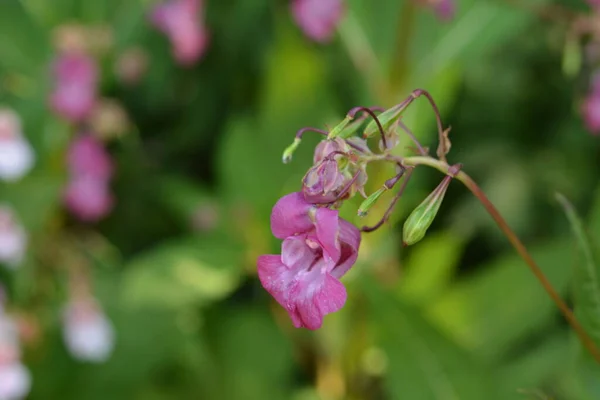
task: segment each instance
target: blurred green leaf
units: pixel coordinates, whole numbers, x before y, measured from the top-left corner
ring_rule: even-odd
[[[494,390],[490,383],[488,372],[484,366],[477,363],[474,358],[427,322],[417,310],[404,304],[371,280],[365,279],[364,286],[374,324],[373,328],[388,359],[388,368],[386,376],[386,386],[391,398],[434,399],[478,400],[489,397]]]
[[[189,304],[204,303],[224,298],[237,288],[241,273],[240,265],[242,254],[238,246],[225,236],[215,235],[210,237],[196,238],[185,238],[166,243],[137,257],[128,264],[123,276],[123,282],[120,288],[124,303],[131,307],[152,306],[161,308],[179,307]]]
[[[266,305],[263,303],[258,306],[241,305],[224,309],[214,310],[213,319],[209,318],[207,323],[209,342],[214,352],[216,362],[215,367],[220,373],[220,392],[211,398],[217,399],[270,400],[288,399],[291,387],[295,362],[292,356],[292,345],[274,323]]]
[[[400,284],[399,291],[402,296],[416,302],[425,302],[430,301],[443,291],[450,282],[465,246],[465,238],[454,232],[436,232],[428,235],[413,249],[404,265],[405,272]]]
[[[44,33],[24,8],[20,0],[6,0],[0,2],[0,66],[24,73],[30,72],[36,75],[45,68],[48,52],[48,43]]]
[[[566,197],[557,192],[556,197],[564,210],[575,235],[579,250],[583,255],[583,260],[576,262],[573,287],[575,300],[574,307],[574,311],[582,326],[599,348],[600,346],[600,265],[595,258],[588,238],[582,222],[573,206]]]
[[[427,306],[427,314],[440,326],[461,344],[476,351],[481,358],[496,359],[506,352],[510,346],[527,335],[551,323],[558,312],[554,304],[522,260],[511,250],[509,255],[480,266],[477,273],[452,286]],[[556,289],[561,293],[565,292],[571,274],[568,266],[572,263],[571,249],[562,239],[528,247],[531,254]]]

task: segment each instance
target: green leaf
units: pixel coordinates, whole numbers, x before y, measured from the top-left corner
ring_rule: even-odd
[[[139,256],[130,263],[123,275],[123,282],[121,289],[124,303],[132,307],[138,307],[142,305],[150,305],[161,308],[166,307],[180,307],[187,304],[206,303],[224,298],[237,288],[241,273],[240,267],[242,253],[239,248],[226,237],[214,235],[203,239],[188,238],[166,243]]]
[[[32,73],[36,75],[45,68],[49,48],[46,36],[22,5],[21,1],[13,0],[7,1],[0,1],[0,55],[0,66],[23,73]]]
[[[385,386],[391,398],[455,400],[477,400],[488,398],[493,391],[486,368],[475,361],[471,355],[437,330],[422,317],[418,310],[404,304],[371,280],[364,278],[364,286],[379,343],[383,348],[388,358],[388,368],[385,380]]]
[[[454,232],[440,232],[426,236],[420,244],[414,248],[405,264],[406,272],[401,280],[400,293],[404,297],[417,302],[424,302],[429,301],[442,292],[450,280],[465,247],[465,238]]]
[[[427,306],[427,313],[435,322],[464,346],[473,349],[483,358],[493,360],[501,358],[511,346],[523,340],[525,336],[555,322],[556,308],[554,304],[522,260],[511,250],[506,256],[476,267],[478,272],[450,287]],[[530,252],[559,293],[565,293],[571,274],[568,267],[572,262],[571,247],[562,240],[555,240],[529,247]]]
[[[574,311],[577,317],[586,331],[599,348],[600,346],[600,265],[594,257],[588,236],[585,230],[582,222],[572,204],[561,194],[557,192],[556,197],[564,209],[573,231],[576,237],[580,252],[583,253],[583,260],[576,262],[575,268],[573,289],[574,291]]]

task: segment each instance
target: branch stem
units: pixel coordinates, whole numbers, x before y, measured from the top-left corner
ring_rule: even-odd
[[[506,222],[499,212],[472,178],[462,171],[461,171],[454,177],[463,183],[479,200],[515,249],[520,256],[526,263],[536,278],[559,309],[569,324],[575,332],[584,346],[597,362],[600,364],[600,352],[597,347],[581,325],[571,310],[562,299],[556,290],[540,268],[533,259],[523,244]],[[427,165],[447,174],[449,166],[446,162],[440,161],[431,157],[425,157],[417,156],[402,159],[405,166]]]

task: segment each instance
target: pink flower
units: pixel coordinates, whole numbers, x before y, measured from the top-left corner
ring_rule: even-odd
[[[281,255],[263,255],[258,258],[258,275],[263,286],[289,314],[295,326],[316,330],[321,326],[325,315],[337,311],[344,305],[346,298],[346,290],[339,280],[355,263],[360,242],[360,233],[356,227],[338,216],[338,211],[312,205],[306,202],[302,193],[298,192],[285,196],[276,203],[271,216],[271,226],[273,233],[277,238],[284,239]]]
[[[17,181],[30,171],[34,164],[35,156],[31,146],[22,133],[20,117],[13,110],[9,109],[0,108],[0,179],[7,181]]]
[[[27,246],[27,235],[24,229],[18,222],[14,213],[11,208],[5,205],[0,205],[0,262],[11,268],[16,268],[21,264],[24,258]]]
[[[452,20],[455,14],[455,4],[454,0],[438,0],[433,8],[438,18],[443,21],[448,21]]]
[[[73,177],[67,187],[65,194],[65,202],[70,211],[77,216],[80,220],[88,222],[94,222],[106,216],[112,209],[114,202],[113,196],[110,192],[107,181],[87,175]]]
[[[86,55],[78,53],[62,54],[55,62],[53,67],[54,89],[50,97],[50,103],[55,112],[71,122],[78,122],[84,119],[91,111],[95,103],[97,90],[98,70],[95,60]]]
[[[204,6],[202,0],[173,0],[156,6],[151,15],[151,20],[155,27],[168,36],[171,42],[173,49],[173,54],[177,62],[183,65],[190,65],[198,61],[205,51],[208,43],[208,35],[204,25]]]
[[[95,362],[102,362],[108,359],[114,347],[114,330],[112,325],[106,317],[97,303],[92,299],[83,298],[75,300],[68,305],[65,311],[64,318],[64,339],[67,347],[74,357],[82,361]]]
[[[113,166],[112,161],[108,153],[102,144],[95,138],[91,135],[87,134],[83,134],[78,136],[71,144],[68,151],[67,162],[72,175],[90,175],[96,179],[101,180],[109,180],[113,172]]]
[[[337,26],[343,14],[344,8],[341,0],[292,0],[291,6],[293,17],[306,36],[315,41],[320,42],[326,42],[331,40]]]
[[[23,365],[20,360],[21,356],[20,346],[17,327],[13,320],[0,309],[0,399],[13,400],[25,399],[31,387],[31,377],[29,372]]]

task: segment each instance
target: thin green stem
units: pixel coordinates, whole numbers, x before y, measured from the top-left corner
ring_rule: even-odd
[[[523,244],[506,222],[499,212],[475,182],[465,172],[461,171],[454,177],[463,183],[478,199],[482,204],[515,249],[528,266],[541,285],[554,302],[577,335],[584,346],[600,365],[600,352],[594,343],[579,322],[571,310],[562,299],[551,283],[533,259]],[[430,157],[424,157],[418,156],[412,157],[404,158],[402,162],[406,166],[426,165],[434,168],[446,174],[450,166],[446,163]]]

